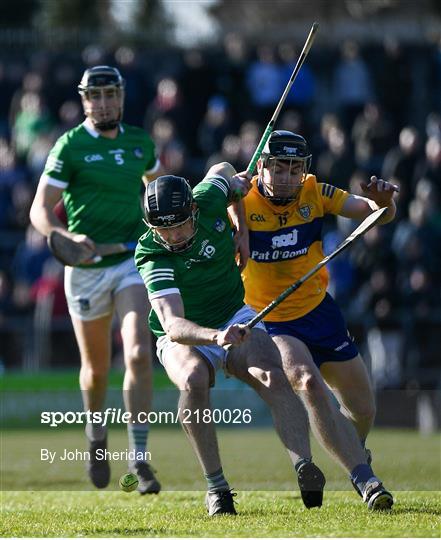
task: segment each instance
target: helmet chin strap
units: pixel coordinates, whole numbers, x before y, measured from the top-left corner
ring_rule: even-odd
[[[95,122],[92,117],[91,120],[94,126],[97,130],[105,132],[107,131],[111,131],[118,127],[120,120],[114,120],[103,122]]]

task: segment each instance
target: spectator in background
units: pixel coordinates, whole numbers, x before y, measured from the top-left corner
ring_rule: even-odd
[[[15,61],[8,61],[1,59],[0,62],[0,138],[9,137],[10,133],[10,127],[8,119],[10,112],[10,107],[14,93],[19,88],[19,83],[16,79],[21,69],[25,68]]]
[[[328,291],[338,304],[345,307],[351,300],[354,286],[356,282],[356,275],[354,266],[351,260],[349,252],[343,252],[340,256],[330,261],[327,266],[329,273],[329,284]],[[344,239],[346,236],[338,227],[324,234],[323,239],[323,250],[326,255],[334,251],[337,247]]]
[[[374,174],[380,174],[387,149],[393,144],[393,131],[392,126],[384,114],[378,103],[369,102],[364,107],[362,113],[359,114],[355,120],[351,134],[355,150],[355,160],[358,167],[366,171],[370,171]]]
[[[207,157],[219,149],[225,136],[230,132],[231,128],[229,111],[227,102],[223,97],[219,95],[212,96],[207,105],[207,110],[198,130],[198,142],[199,148],[202,154]]]
[[[402,271],[399,276],[400,292],[403,302],[405,318],[404,323],[404,332],[406,347],[405,359],[407,364],[408,376],[414,378],[420,387],[433,390],[439,386],[439,331],[441,320],[439,309],[441,301],[441,290],[438,269],[435,273],[429,269],[420,261],[413,266],[409,272]]]
[[[13,203],[12,191],[15,185],[23,184],[27,182],[27,171],[25,167],[17,163],[16,155],[14,150],[8,143],[6,139],[0,139],[0,230],[4,230],[15,227],[15,215]]]
[[[16,121],[17,116],[21,109],[21,100],[25,93],[40,94],[43,89],[43,78],[40,74],[31,70],[23,74],[21,85],[15,91],[11,99],[9,109],[9,124],[11,131]]]
[[[245,122],[241,127],[239,133],[240,149],[238,158],[240,167],[239,170],[246,170],[261,137],[261,127],[256,123],[251,121],[249,122]]]
[[[279,129],[281,129],[299,133],[303,133],[304,129],[303,118],[299,112],[293,110],[289,110],[281,114],[277,123]]]
[[[334,186],[347,190],[349,185],[349,181],[353,172],[356,167],[352,154],[348,145],[345,133],[343,130],[335,126],[326,131],[328,149],[322,152],[319,157],[317,163],[317,175]]]
[[[425,130],[428,139],[433,136],[437,137],[441,139],[441,113],[432,112],[427,115],[425,126]]]
[[[188,123],[189,109],[184,104],[180,89],[176,80],[170,77],[164,77],[159,80],[156,90],[156,95],[153,101],[147,109],[145,114],[144,125],[147,130],[153,131],[153,126],[158,119],[166,119],[173,123],[176,132],[176,136],[182,141],[186,141],[188,137]]]
[[[357,279],[358,283],[366,282],[370,277],[373,271],[377,268],[393,268],[395,257],[390,248],[390,227],[375,227],[370,230],[351,248],[350,255],[351,260],[356,270]]]
[[[402,185],[406,193],[400,192],[400,198],[403,204],[407,207],[412,195],[411,191],[417,163],[420,159],[420,137],[417,129],[412,126],[406,126],[400,132],[398,146],[392,147],[387,153],[383,162],[382,173],[383,177],[388,178],[394,178],[399,180],[401,187]]]
[[[207,170],[217,163],[223,162],[227,162],[231,163],[236,170],[240,170],[239,163],[241,162],[240,157],[240,140],[239,136],[235,135],[227,135],[224,139],[220,151],[212,154],[208,159],[205,166],[204,170]]]
[[[218,59],[213,63],[216,70],[216,91],[220,94],[224,96],[231,110],[230,122],[232,122],[234,130],[237,131],[242,123],[250,116],[250,95],[245,80],[245,74],[248,66],[247,53],[243,39],[239,35],[232,33],[227,33],[223,40],[223,50]]]
[[[335,114],[327,113],[322,116],[320,122],[320,126],[318,131],[313,138],[313,147],[317,149],[319,156],[321,152],[326,151],[328,147],[329,133],[330,129],[333,128],[343,129],[340,122],[338,116]],[[352,153],[352,147],[350,147],[351,151]]]
[[[22,97],[20,101],[20,109],[17,114],[12,130],[14,145],[19,158],[25,159],[33,143],[40,134],[48,133],[53,128],[53,123],[44,105],[40,94],[31,92],[26,92]]]
[[[307,139],[312,133],[312,127],[309,123],[311,118],[311,112],[315,91],[316,84],[314,75],[308,64],[304,63],[296,78],[295,83],[288,94],[285,103],[286,110],[294,110],[300,113],[305,125],[302,131]],[[291,76],[299,55],[295,47],[289,43],[282,43],[278,48],[278,52],[282,63],[280,67],[280,81],[279,96],[281,96]],[[293,128],[292,132],[300,132]],[[286,129],[290,130],[290,128],[279,128]]]
[[[392,389],[400,387],[402,380],[403,366],[402,362],[404,342],[400,319],[401,297],[396,291],[394,286],[395,268],[391,267],[379,267],[373,271],[369,279],[362,288],[359,295],[364,296],[364,313],[368,315],[369,321],[367,325],[367,342],[371,364],[371,371],[374,388],[379,389]]]
[[[155,90],[151,81],[153,77],[147,77],[140,68],[136,52],[132,47],[126,46],[121,46],[116,50],[114,55],[116,63],[124,72],[126,82],[125,91],[126,97],[125,101],[124,114],[126,122],[137,126],[142,127],[142,119],[138,111],[145,110],[149,103],[154,97]]]
[[[58,110],[58,115],[59,123],[56,130],[53,135],[55,138],[76,126],[81,121],[83,117],[81,109],[77,101],[72,100],[68,100],[63,102]]]
[[[211,65],[208,64],[203,53],[197,49],[191,49],[184,52],[182,70],[178,79],[183,101],[185,105],[185,109],[188,113],[186,120],[185,128],[180,135],[188,149],[190,153],[198,157],[197,138],[193,136],[196,134],[201,121],[205,113],[209,98],[215,93],[215,77]]]
[[[362,111],[366,103],[370,102],[375,98],[374,93],[372,77],[365,62],[360,56],[358,44],[353,41],[345,41],[341,48],[341,59],[335,68],[333,85],[334,99],[337,106],[345,129],[350,131],[355,119]]]
[[[63,278],[64,268],[56,259],[50,258],[44,264],[42,274],[35,282],[30,290],[30,295],[35,307],[33,322],[33,355],[27,360],[32,367],[39,366],[65,366],[65,358],[77,355],[77,349],[72,326],[69,322],[68,308],[64,292]]]
[[[177,131],[175,123],[170,118],[166,117],[158,117],[154,122],[152,126],[152,135],[155,141],[157,148],[158,156],[170,143],[180,142],[177,136]]]
[[[257,58],[248,67],[246,75],[246,80],[248,89],[255,114],[255,119],[263,125],[268,123],[280,98],[281,79],[281,73],[276,60],[274,49],[268,45],[260,45],[256,50]]]
[[[51,77],[50,84],[46,84],[44,88],[44,94],[46,102],[51,114],[54,118],[57,117],[61,120],[59,113],[60,109],[65,102],[72,102],[76,103],[75,87],[76,79],[76,63],[62,58],[60,61],[57,61],[51,70]]]
[[[377,66],[379,71],[377,78],[377,88],[379,102],[382,104],[383,109],[387,111],[393,123],[395,131],[394,137],[408,120],[409,108],[409,102],[412,92],[411,65],[405,55],[402,45],[394,38],[386,36],[383,42],[383,52]]]
[[[430,224],[434,226],[438,233],[441,233],[441,218],[440,195],[440,187],[438,186],[432,181],[426,178],[422,178],[416,183],[415,194],[416,199],[421,201],[427,210]]]
[[[403,272],[410,272],[414,266],[424,261],[425,266],[435,273],[439,272],[441,264],[439,247],[441,243],[440,231],[434,225],[430,220],[430,209],[429,205],[419,199],[413,199],[409,206],[409,218],[401,220],[397,225],[393,235],[391,246],[393,251],[399,261],[399,265]]]
[[[4,349],[5,343],[8,338],[6,328],[7,319],[12,315],[13,311],[12,289],[11,280],[6,271],[0,269],[0,337],[1,335],[0,344],[0,359],[2,362],[5,357]]]
[[[56,139],[51,132],[47,134],[42,134],[37,137],[32,144],[28,152],[26,160],[26,164],[31,177],[31,181],[33,185],[36,185],[44,169],[47,156]]]
[[[414,178],[414,184],[421,178],[424,177],[429,179],[435,183],[435,185],[441,186],[441,139],[437,136],[430,136],[427,141],[425,147],[425,157],[420,161],[416,167]]]
[[[430,82],[432,87],[431,100],[433,109],[441,113],[441,31],[433,49],[431,57],[431,68],[430,70],[432,77]]]
[[[19,244],[13,261],[11,267],[15,280],[27,284],[30,288],[35,281],[41,277],[44,263],[51,257],[51,255],[47,245],[46,238],[33,227],[30,223],[27,228],[25,240]]]
[[[17,231],[24,232],[27,228],[29,224],[29,210],[32,202],[33,192],[34,191],[31,185],[26,182],[18,182],[13,185],[11,191],[11,200],[12,204],[11,213],[11,227]]]

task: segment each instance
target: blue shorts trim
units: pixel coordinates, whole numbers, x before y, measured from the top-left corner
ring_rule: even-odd
[[[321,364],[332,361],[349,361],[358,355],[358,350],[348,331],[341,311],[331,296],[327,293],[322,302],[314,309],[302,317],[293,320],[280,322],[265,322],[265,326],[270,336],[287,335],[295,337],[303,342],[309,349],[316,365],[320,368]]]

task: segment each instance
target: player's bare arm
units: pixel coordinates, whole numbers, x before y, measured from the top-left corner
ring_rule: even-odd
[[[236,202],[243,199],[251,188],[250,175],[245,171],[238,173],[232,165],[227,162],[222,162],[212,166],[208,171],[206,176],[211,176],[220,175],[229,183],[230,189],[230,194],[229,199],[230,203]]]
[[[247,225],[244,205],[242,201],[239,201],[232,204],[228,207],[228,213],[235,229],[234,239],[237,258],[237,264],[241,272],[245,268],[250,254],[249,243],[249,233]]]
[[[230,204],[228,211],[236,231],[234,239],[236,251],[238,255],[238,266],[241,271],[245,268],[249,255],[249,242],[248,229],[246,225],[245,211],[241,199],[246,196],[251,187],[250,180],[250,176],[246,171],[237,173],[233,166],[226,162],[222,162],[211,167],[206,175],[220,175],[228,181],[230,186]]]
[[[56,203],[60,200],[63,189],[49,184],[43,178],[39,184],[37,190],[30,212],[30,219],[34,227],[44,236],[48,236],[54,230],[67,237],[90,248],[90,257],[93,258],[95,251],[95,245],[93,241],[85,235],[81,234],[73,234],[69,232],[55,214],[54,209]]]
[[[145,186],[147,186],[147,185],[158,177],[163,175],[166,173],[165,172],[163,167],[161,163],[155,170],[151,171],[147,171],[143,174],[142,179]]]
[[[185,318],[184,308],[181,296],[178,294],[172,294],[151,300],[152,309],[154,309],[164,330],[171,341],[186,345],[211,345],[216,344],[220,346],[231,345],[240,345],[249,336],[250,331],[242,325],[233,325],[228,327],[222,331],[215,329],[203,327]]]
[[[374,211],[387,206],[388,210],[378,224],[386,224],[394,219],[396,211],[396,206],[393,198],[395,193],[399,191],[398,186],[386,181],[379,179],[375,176],[371,176],[369,184],[361,183],[361,187],[365,196],[359,196],[352,194],[345,201],[339,214],[344,217],[355,219],[363,220]]]

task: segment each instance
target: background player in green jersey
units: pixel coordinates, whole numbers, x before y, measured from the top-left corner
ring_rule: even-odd
[[[81,357],[80,383],[85,410],[100,411],[104,406],[110,360],[111,327],[114,310],[119,316],[126,369],[123,389],[126,409],[132,413],[135,423],[128,423],[130,449],[136,451],[138,457],[145,451],[148,425],[135,422],[139,411],[149,411],[151,404],[151,380],[150,335],[144,321],[148,310],[147,298],[140,289],[143,285],[134,265],[133,252],[107,256],[98,262],[93,262],[95,243],[134,242],[145,229],[142,222],[142,211],[139,198],[142,178],[147,183],[160,168],[153,142],[143,130],[121,123],[124,99],[124,81],[117,69],[107,66],[97,66],[86,70],[78,87],[86,118],[84,122],[59,138],[49,155],[31,210],[31,222],[42,234],[48,235],[55,230],[88,248],[90,256],[89,264],[65,268],[65,291]],[[96,451],[106,447],[107,441],[106,427],[89,423],[85,429],[90,445],[91,459],[87,470],[95,487],[103,488],[109,484],[110,468],[107,461],[96,459]],[[144,459],[138,459],[128,465],[139,476],[139,489],[140,493],[158,493],[161,487]],[[66,208],[68,229],[61,223],[54,212],[54,207],[62,196]]]
[[[226,162],[210,167],[206,178],[192,190],[184,178],[173,176],[161,176],[148,185],[145,197],[145,211],[150,230],[141,237],[135,255],[136,265],[146,285],[152,308],[149,319],[150,327],[158,338],[157,345],[158,356],[169,377],[180,390],[179,410],[182,419],[191,412],[191,422],[182,422],[202,467],[208,486],[206,504],[209,514],[235,514],[233,494],[222,470],[215,428],[210,418],[200,419],[197,414],[210,409],[209,387],[214,384],[215,370],[221,367],[256,390],[270,407],[277,432],[286,448],[296,470],[303,464],[297,478],[306,507],[321,506],[324,476],[312,462],[307,432],[304,414],[298,414],[302,406],[284,374],[278,350],[260,323],[251,331],[244,326],[256,313],[243,302],[244,291],[239,269],[235,262],[234,246],[227,213],[232,193],[247,194],[250,184],[244,173],[237,175],[233,167]]]

